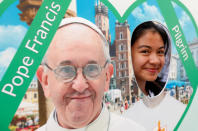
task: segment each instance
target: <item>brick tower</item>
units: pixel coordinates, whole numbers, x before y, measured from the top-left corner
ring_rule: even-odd
[[[129,26],[128,22],[126,20],[124,23],[120,23],[116,21],[115,30],[115,40],[114,42],[116,50],[116,82],[117,88],[119,88],[121,90],[123,99],[131,100],[131,94],[132,76],[132,72],[131,57],[130,40],[131,38]]]

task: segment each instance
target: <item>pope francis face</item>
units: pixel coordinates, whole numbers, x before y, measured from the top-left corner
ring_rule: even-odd
[[[106,60],[103,49],[102,44],[104,44],[101,38],[95,31],[88,27],[84,25],[80,24],[69,24],[71,25],[64,26],[58,30],[48,50],[46,57],[46,62],[49,69],[45,70],[45,66],[40,66],[37,72],[37,76],[41,83],[46,97],[50,98],[54,104],[56,109],[58,120],[59,125],[65,128],[71,129],[84,127],[97,118],[101,111],[102,105],[102,100],[104,92],[108,90],[109,86],[109,83],[113,68],[111,64],[106,64]],[[60,72],[68,73],[67,76],[69,78],[71,77],[73,78],[65,81],[62,77],[65,76]],[[101,68],[96,77],[95,78],[96,74],[90,72],[96,69],[97,64],[97,69]],[[90,78],[90,75],[95,76]],[[75,77],[72,77],[74,75],[75,73]]]

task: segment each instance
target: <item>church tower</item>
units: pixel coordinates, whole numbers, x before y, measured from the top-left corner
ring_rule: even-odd
[[[95,23],[100,29],[106,38],[109,44],[111,43],[111,36],[109,32],[109,21],[108,12],[108,8],[101,2],[99,1],[101,0],[96,0],[95,9]]]
[[[127,99],[127,100],[131,101],[131,95],[132,77],[132,72],[131,57],[131,53],[130,40],[131,38],[129,26],[128,22],[126,21],[123,23],[119,23],[117,20],[115,28],[115,40],[114,42],[116,50],[116,82],[117,88],[119,88],[120,89],[122,93],[123,99]]]

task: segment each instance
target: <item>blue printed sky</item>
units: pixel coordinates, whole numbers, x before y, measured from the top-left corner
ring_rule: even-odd
[[[24,22],[20,21],[19,13],[21,13],[16,6],[18,5],[19,1],[17,1],[8,8],[5,12],[0,18],[0,81],[7,68],[22,40],[24,36],[28,29],[28,25]],[[136,26],[142,22],[149,20],[155,20],[165,24],[164,20],[160,12],[155,0],[151,0],[148,2],[146,2],[141,5],[134,10],[132,12],[128,18],[128,23],[130,24],[130,28],[131,32],[133,31]],[[194,28],[190,19],[186,13],[178,6],[175,4],[173,4],[181,25],[182,27],[186,38],[189,43],[193,42],[196,38],[196,36]],[[77,15],[85,18],[95,23],[95,8],[94,10],[95,1],[93,0],[92,1],[88,0],[77,0]],[[109,10],[109,17],[110,31],[112,38],[112,42],[114,41],[115,33],[115,23],[116,19],[113,13]],[[172,52],[176,53],[176,51],[174,47]]]

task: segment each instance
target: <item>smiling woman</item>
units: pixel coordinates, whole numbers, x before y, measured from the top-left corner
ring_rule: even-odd
[[[133,67],[136,80],[139,87],[144,94],[146,96],[153,97],[159,95],[163,90],[165,86],[166,81],[167,81],[170,59],[170,40],[167,31],[165,27],[159,23],[150,21],[143,23],[136,27],[136,28],[133,33],[131,41],[132,59]]]
[[[177,118],[173,118],[174,120],[170,119],[172,115],[169,114],[173,111],[173,115],[178,114],[177,110],[174,106],[180,104],[165,91],[165,86],[168,79],[169,65],[170,65],[171,47],[170,38],[167,29],[161,23],[151,21],[147,21],[137,26],[134,31],[132,35],[131,42],[131,51],[133,68],[136,81],[134,80],[133,84],[138,86],[142,92],[141,99],[128,109],[124,115],[125,116],[134,120],[140,123],[145,126],[147,130],[156,131],[160,125],[158,123],[162,122],[162,127],[166,126],[166,130],[173,130],[175,125],[178,120]],[[158,126],[156,129],[156,124]]]

